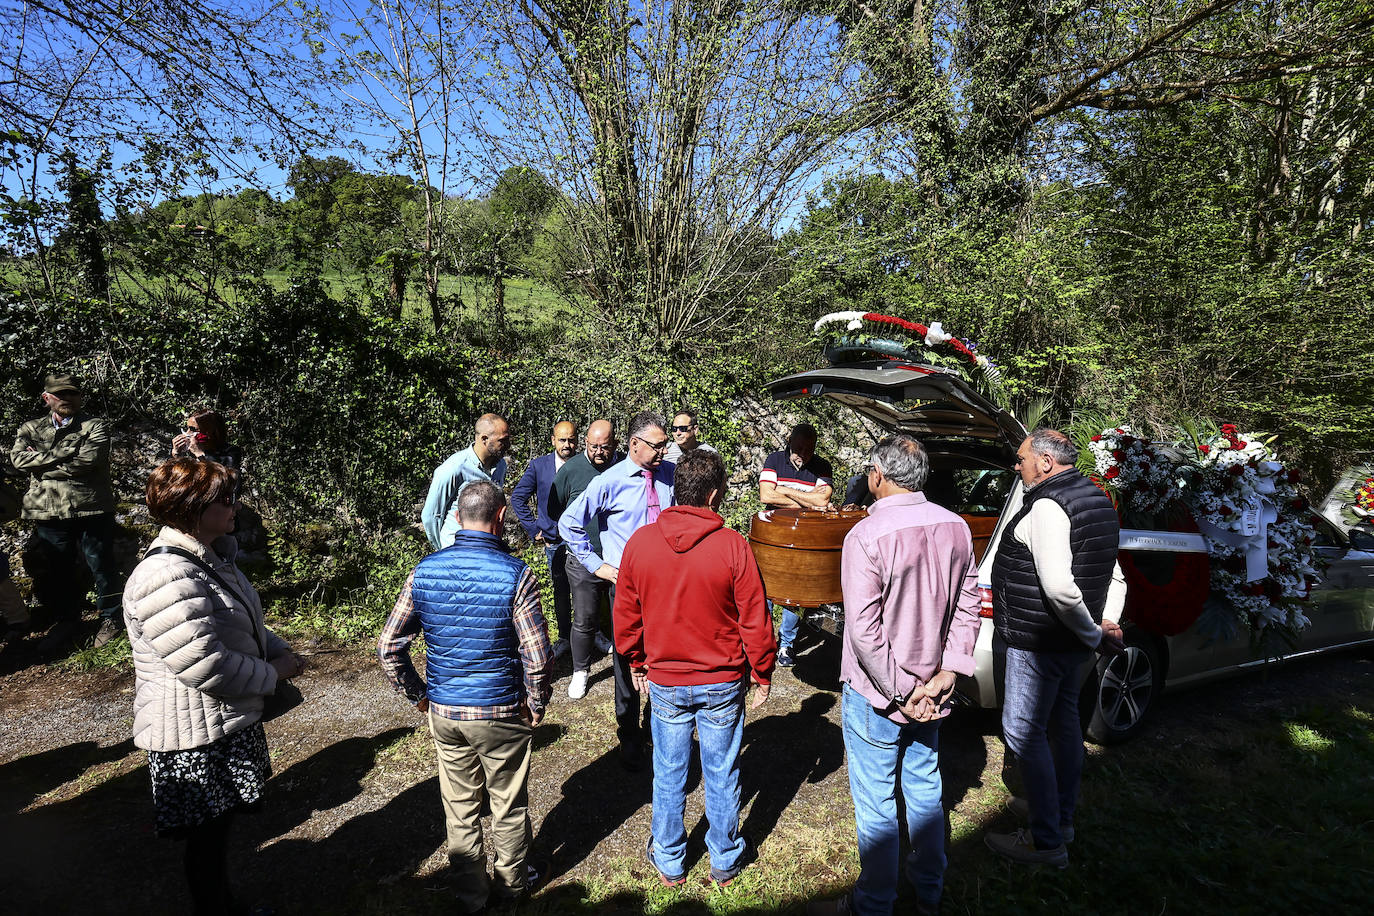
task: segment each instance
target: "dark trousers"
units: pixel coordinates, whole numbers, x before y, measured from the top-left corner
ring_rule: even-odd
[[[555,618],[559,638],[571,641],[572,635],[572,606],[570,588],[565,562],[568,551],[565,544],[549,545],[545,544],[545,552],[553,587]]]
[[[113,546],[115,522],[113,513],[40,522],[35,525],[35,536],[29,547],[31,572],[35,596],[57,621],[79,621],[83,595],[75,566],[79,557],[83,558],[93,575],[98,613],[104,619],[120,620],[123,581],[115,564]]]
[[[573,628],[572,651],[574,670],[589,670],[595,647],[594,640],[599,626],[598,615],[601,597],[605,595],[614,607],[614,587],[608,582],[587,571],[570,551],[565,562],[573,604]],[[643,708],[640,695],[635,689],[627,660],[618,651],[612,655],[615,689],[615,707],[618,737],[623,741],[628,740],[639,741],[641,737],[641,717]]]
[[[599,627],[599,611],[602,597],[610,594],[610,583],[588,572],[571,552],[565,550],[565,574],[569,585],[573,615],[571,649],[574,670],[589,670],[595,650],[595,637]]]

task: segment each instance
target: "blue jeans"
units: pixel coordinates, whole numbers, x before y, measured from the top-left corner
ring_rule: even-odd
[[[854,804],[861,871],[851,898],[854,913],[891,915],[896,898],[900,855],[900,838],[896,796],[899,784],[905,801],[908,839],[912,849],[905,863],[905,872],[921,903],[936,907],[940,899],[946,862],[945,831],[941,775],[938,768],[938,721],[899,724],[883,716],[846,683],[842,695],[842,722],[851,792]]]
[[[800,620],[799,616],[789,608],[784,607],[781,618],[778,638],[779,648],[790,648],[793,644],[798,633]]]
[[[1089,656],[1087,649],[1062,652],[1038,652],[1007,646],[1002,723],[1006,748],[1017,755],[1030,812],[1030,831],[1038,849],[1054,849],[1063,844],[1059,826],[1072,825],[1083,764],[1083,739],[1078,710],[1081,668]]]
[[[740,799],[738,758],[742,740],[747,678],[729,682],[686,686],[648,685],[652,709],[653,763],[652,848],[654,862],[662,873],[673,878],[684,875],[687,835],[684,823],[685,792],[694,726],[699,740],[705,811],[708,822],[706,837],[713,875],[722,880],[738,872],[747,848],[738,830]]]

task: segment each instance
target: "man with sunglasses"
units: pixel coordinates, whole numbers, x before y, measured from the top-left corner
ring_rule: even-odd
[[[629,425],[628,457],[594,479],[560,517],[559,530],[571,553],[585,570],[611,584],[613,604],[614,588],[625,544],[640,527],[656,522],[661,511],[673,505],[674,465],[662,459],[669,442],[663,418],[647,410],[634,416]],[[621,762],[631,771],[642,768],[644,757],[641,723],[641,701],[626,658],[617,652],[614,657],[615,703]],[[601,551],[593,550],[587,528],[597,524],[601,533]]]
[[[102,647],[124,631],[121,606],[122,580],[113,553],[115,506],[110,470],[110,437],[107,422],[84,413],[85,396],[77,379],[69,374],[47,375],[42,396],[46,414],[21,426],[10,456],[14,468],[32,478],[23,500],[23,519],[35,522],[35,536],[25,565],[33,574],[35,595],[56,621],[38,649],[44,655],[62,648],[74,637],[80,626],[82,590],[72,568],[78,556],[83,557],[93,576],[101,624],[94,644]]]
[[[682,410],[674,417],[670,431],[673,440],[668,446],[663,460],[676,464],[683,455],[697,449],[702,449],[708,452],[716,452],[713,447],[697,439],[698,426],[696,410]]]
[[[601,633],[601,606],[603,599],[610,608],[611,583],[586,571],[564,543],[562,552],[563,574],[568,578],[568,589],[572,594],[572,677],[568,682],[568,699],[579,700],[587,695],[587,680],[591,675],[592,655],[605,655],[611,651],[611,641]],[[593,420],[583,440],[585,447],[582,453],[569,458],[554,476],[549,492],[549,514],[556,532],[563,513],[599,474],[625,457],[616,447],[615,424],[608,420]],[[601,553],[601,529],[594,524],[587,528],[587,538],[596,552]]]

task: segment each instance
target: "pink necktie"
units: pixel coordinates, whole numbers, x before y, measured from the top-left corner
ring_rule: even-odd
[[[654,485],[654,477],[652,469],[645,469],[641,472],[645,476],[646,484],[647,523],[652,524],[656,522],[661,512],[661,508],[658,495]]]

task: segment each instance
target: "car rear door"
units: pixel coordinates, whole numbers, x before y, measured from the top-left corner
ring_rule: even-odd
[[[889,431],[921,437],[955,437],[983,443],[990,457],[996,455],[995,466],[1009,467],[1026,430],[1016,418],[990,401],[954,371],[929,366],[892,361],[851,364],[799,373],[769,383],[765,390],[778,399],[824,397],[844,405]]]

